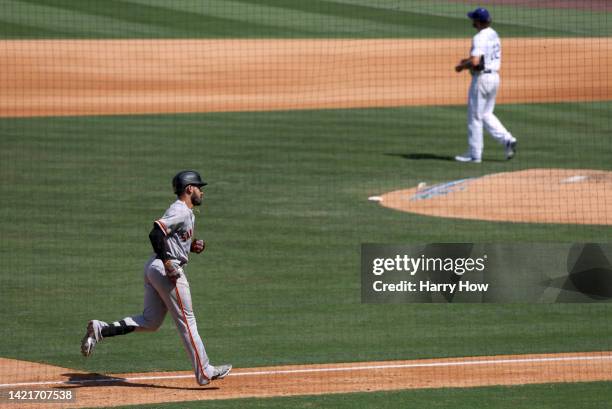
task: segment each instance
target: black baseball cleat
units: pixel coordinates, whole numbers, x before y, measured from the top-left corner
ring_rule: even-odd
[[[507,160],[511,159],[515,156],[517,147],[517,143],[516,139],[506,142],[505,147],[505,155]]]

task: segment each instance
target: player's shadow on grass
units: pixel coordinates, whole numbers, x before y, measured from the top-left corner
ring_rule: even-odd
[[[453,156],[440,155],[431,153],[407,153],[403,154],[399,153],[385,153],[386,156],[400,157],[404,159],[411,160],[436,160],[451,161],[455,161]]]
[[[456,161],[454,156],[441,155],[430,153],[407,153],[403,154],[399,153],[385,153],[386,156],[400,157],[404,159],[411,160],[428,160],[451,161]],[[486,158],[486,162],[507,162],[507,160]]]
[[[56,389],[67,389],[89,387],[112,387],[114,386],[129,387],[154,388],[159,389],[184,390],[204,391],[205,390],[216,390],[220,388],[216,387],[177,387],[133,382],[121,377],[113,377],[96,373],[82,374],[84,373],[66,373],[61,375],[68,378],[65,382],[65,385],[56,387]]]

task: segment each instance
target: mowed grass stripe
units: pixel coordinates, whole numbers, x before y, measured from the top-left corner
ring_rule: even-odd
[[[469,5],[444,2],[428,2],[420,0],[400,2],[382,0],[369,2],[364,0],[289,2],[278,0],[207,1],[203,2],[193,0],[170,3],[164,0],[138,0],[126,1],[110,0],[105,2],[68,0],[7,0],[0,21],[0,38],[405,38],[425,38],[472,37],[473,31],[465,15]],[[607,22],[607,13],[595,13],[586,11],[524,8],[513,6],[495,6],[491,8],[495,21],[495,27],[503,37],[574,36],[609,36],[612,30]]]

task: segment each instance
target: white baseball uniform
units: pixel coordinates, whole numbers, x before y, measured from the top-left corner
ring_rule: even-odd
[[[168,311],[170,312],[190,358],[192,362],[197,382],[202,385],[207,384],[213,375],[214,368],[210,363],[202,340],[198,332],[192,305],[189,283],[182,267],[187,263],[193,237],[195,218],[192,211],[184,202],[177,200],[168,208],[163,216],[155,222],[166,235],[168,247],[168,255],[175,265],[180,269],[181,274],[174,284],[167,276],[163,262],[154,255],[146,262],[144,269],[144,308],[142,314],[125,318],[110,325],[118,326],[122,323],[130,327],[135,327],[135,331],[155,331],[160,327]]]
[[[467,119],[469,152],[472,158],[481,159],[483,150],[483,125],[495,140],[504,145],[509,142],[514,142],[515,138],[510,134],[494,114],[494,110],[497,91],[500,83],[499,71],[501,66],[502,51],[499,36],[492,28],[488,27],[477,33],[473,38],[470,56],[475,57],[484,56],[484,68],[481,72],[471,70],[472,78],[468,96],[468,115]]]

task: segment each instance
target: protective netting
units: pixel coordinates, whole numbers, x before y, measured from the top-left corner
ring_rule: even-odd
[[[52,393],[28,401],[38,408],[75,394],[52,407],[116,406],[193,400],[308,395],[304,397],[219,403],[231,407],[381,406],[399,407],[409,400],[417,407],[475,407],[508,408],[517,406],[603,408],[612,397],[611,269],[605,255],[582,270],[581,286],[560,278],[546,283],[550,291],[579,292],[591,302],[468,304],[364,304],[360,298],[360,246],[365,243],[408,245],[434,243],[608,243],[611,231],[612,153],[612,5],[607,1],[523,0],[458,1],[320,0],[164,1],[7,0],[0,2],[0,253],[3,263],[0,279],[0,407],[13,407],[23,391]],[[143,295],[143,266],[151,256],[150,230],[175,200],[170,181],[182,169],[196,169],[206,181],[202,206],[194,206],[195,229],[165,231],[169,238],[206,240],[206,250],[183,267],[190,288],[176,296],[173,287],[157,287],[145,268],[145,293],[163,293],[156,302]],[[227,378],[200,389],[193,375],[192,361],[206,367],[195,334],[200,333],[213,365],[231,362],[235,369]],[[112,325],[105,338],[87,359],[78,351],[89,321],[95,319]],[[473,69],[467,60],[484,55],[484,67]]]

